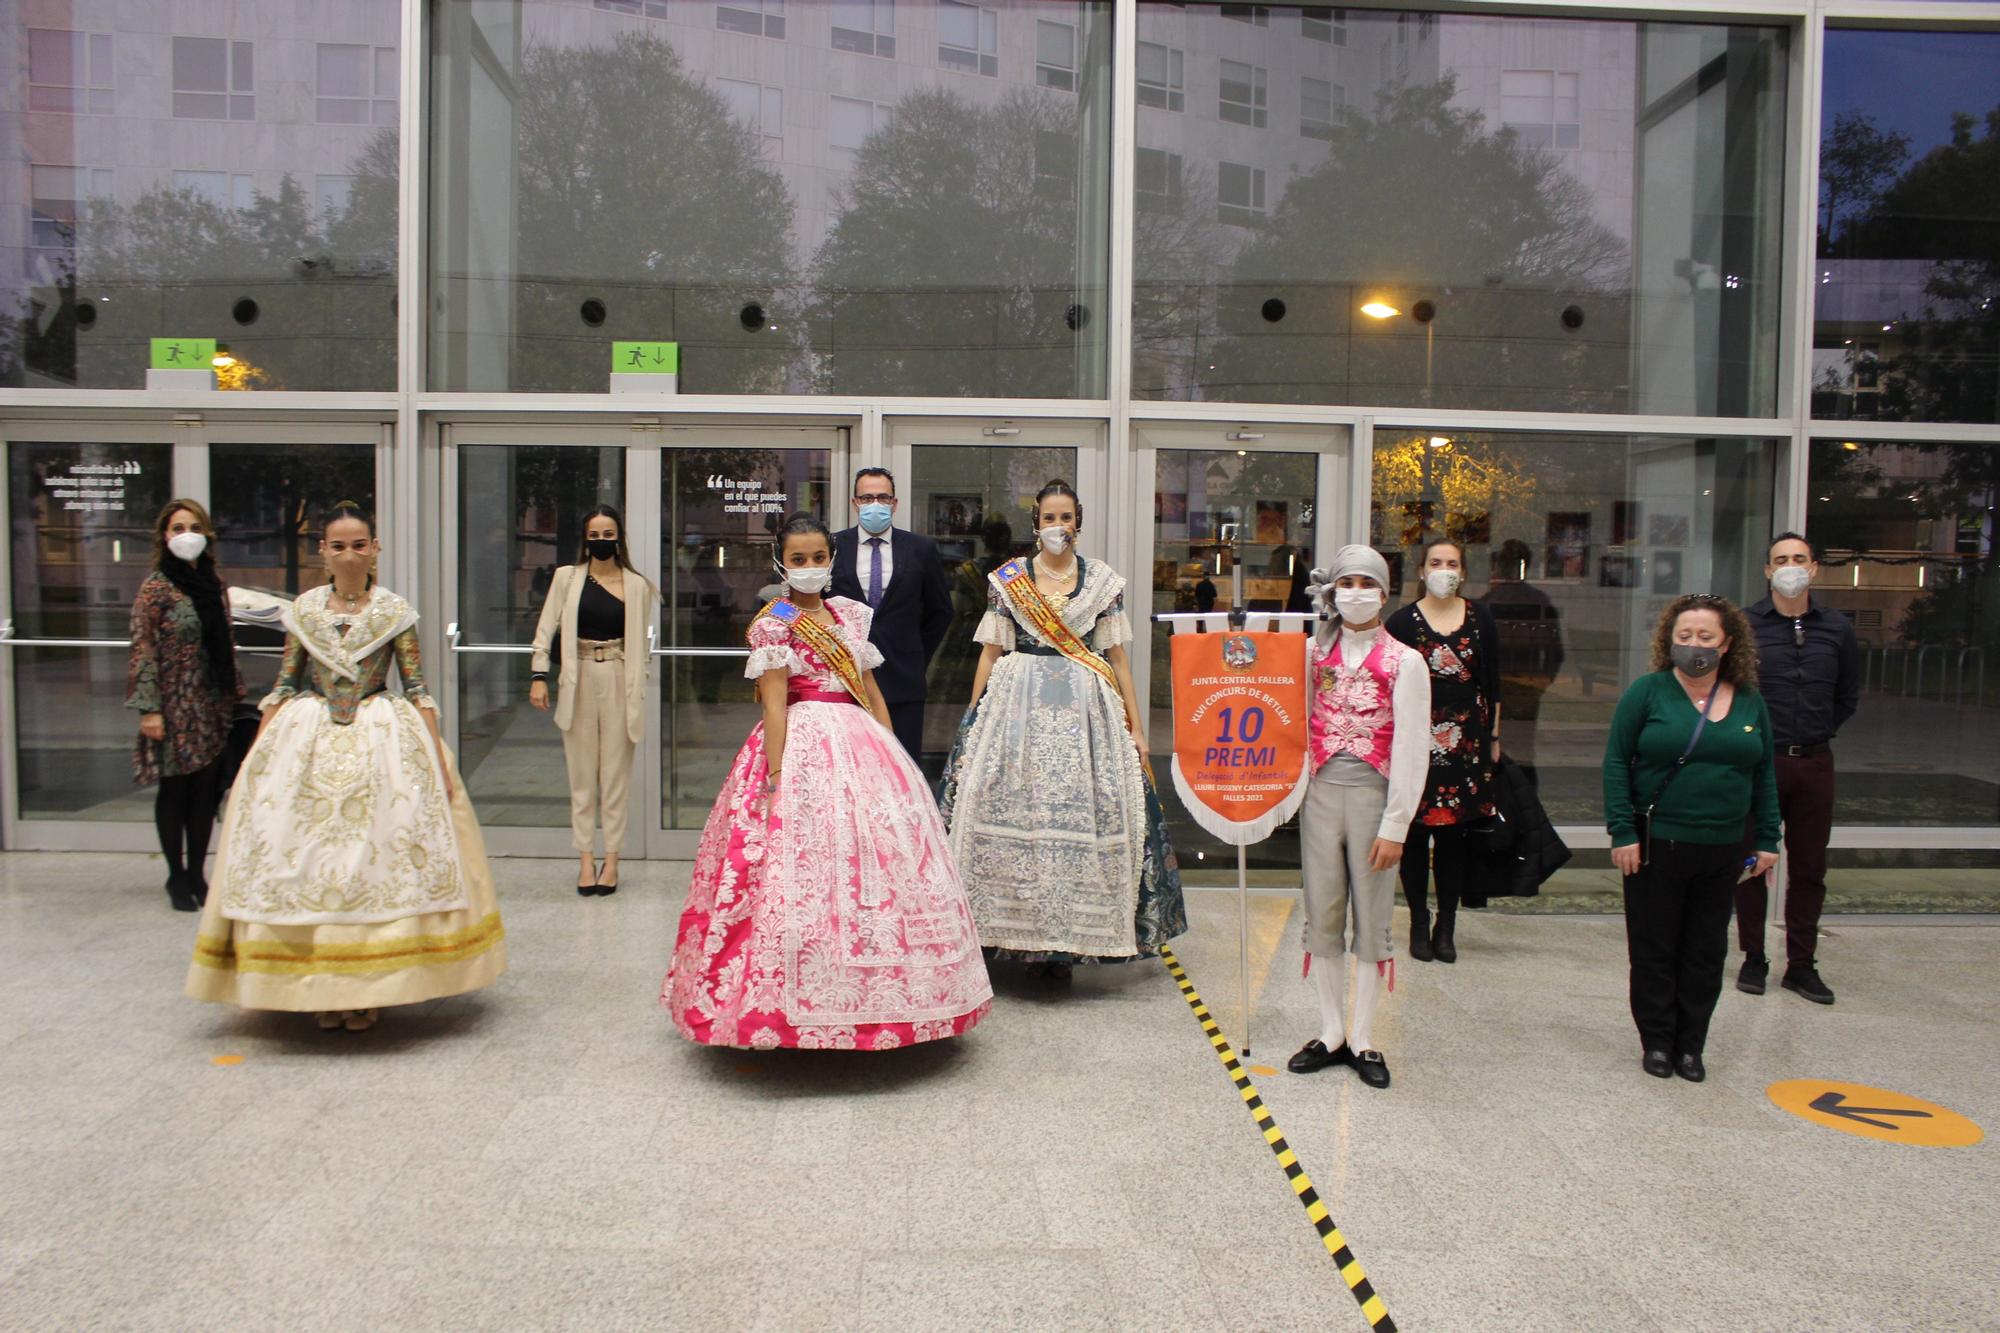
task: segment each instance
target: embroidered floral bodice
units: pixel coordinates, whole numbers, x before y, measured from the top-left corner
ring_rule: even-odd
[[[362,702],[386,689],[391,666],[399,673],[403,696],[416,706],[436,710],[426,688],[416,630],[418,615],[405,599],[384,588],[374,588],[368,604],[355,613],[334,612],[330,607],[331,587],[323,586],[306,591],[286,610],[284,622],[288,635],[280,673],[264,704],[268,706],[306,692],[325,698],[333,722],[351,725]]]

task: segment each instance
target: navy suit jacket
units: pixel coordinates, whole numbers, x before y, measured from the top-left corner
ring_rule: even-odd
[[[891,529],[892,575],[872,622],[870,641],[884,653],[884,665],[874,673],[886,703],[924,702],[928,663],[942,642],[953,617],[948,580],[937,546],[930,538],[901,529]],[[856,527],[834,534],[832,593],[866,603],[866,590],[858,567],[859,538]]]

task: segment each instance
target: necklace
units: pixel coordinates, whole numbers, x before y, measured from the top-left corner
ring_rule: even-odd
[[[366,588],[359,594],[350,594],[339,591],[337,587],[332,589],[332,595],[339,598],[346,603],[346,611],[351,614],[356,611],[367,592]]]
[[[1066,583],[1072,581],[1076,578],[1077,571],[1074,562],[1066,573],[1055,573],[1043,560],[1039,554],[1034,557],[1033,563],[1036,570],[1052,582],[1059,583]]]

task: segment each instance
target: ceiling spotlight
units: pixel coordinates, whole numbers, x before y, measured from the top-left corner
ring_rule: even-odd
[[[1372,300],[1359,307],[1362,313],[1378,320],[1392,318],[1402,313],[1397,307],[1378,300]]]

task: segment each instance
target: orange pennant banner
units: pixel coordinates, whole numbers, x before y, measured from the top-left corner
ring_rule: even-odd
[[[1173,783],[1185,806],[1206,831],[1235,846],[1261,841],[1294,814],[1304,798],[1307,776],[1309,687],[1306,634],[1267,632],[1181,633],[1170,638],[1174,732]]]

